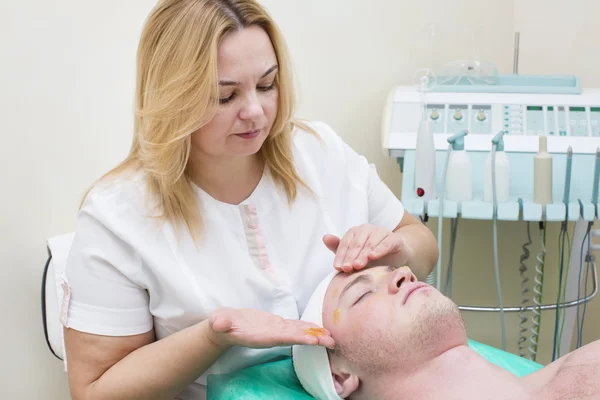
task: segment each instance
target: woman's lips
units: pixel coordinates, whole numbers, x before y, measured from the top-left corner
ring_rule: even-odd
[[[255,130],[247,132],[236,134],[236,136],[237,136],[244,139],[253,139],[257,137],[259,135],[260,131],[261,130]]]

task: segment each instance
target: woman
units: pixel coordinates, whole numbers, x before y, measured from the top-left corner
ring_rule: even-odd
[[[324,123],[300,123],[293,119],[292,75],[283,39],[269,15],[253,0],[161,0],[152,12],[143,31],[138,52],[135,133],[129,157],[93,187],[83,202],[63,284],[66,294],[62,312],[71,392],[74,399],[204,399],[207,375],[224,373],[288,355],[291,344],[335,345],[327,332],[318,338],[304,332],[310,326],[297,320],[315,286],[334,267],[348,271],[379,263],[410,266],[422,279],[430,272],[437,259],[436,243],[428,230],[407,213],[363,157],[356,154]]]

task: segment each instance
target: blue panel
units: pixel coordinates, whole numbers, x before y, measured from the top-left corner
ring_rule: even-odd
[[[523,221],[532,221],[536,222],[539,221],[543,221],[543,209],[542,205],[536,204],[530,201],[526,201],[528,202],[523,202]]]
[[[456,218],[458,214],[458,206],[456,202],[448,200],[445,200],[444,203],[443,218]],[[438,200],[433,200],[429,202],[428,210],[430,215],[434,217],[438,217],[440,212],[440,206]]]
[[[518,220],[521,212],[525,221],[539,221],[544,218],[542,207],[533,203],[533,153],[507,153],[510,163],[510,202],[498,205],[498,220]],[[591,220],[598,210],[590,203],[593,189],[593,174],[596,156],[592,154],[574,154],[573,159],[568,216],[571,221],[577,220],[583,213],[585,220]],[[489,153],[472,151],[468,154],[472,164],[473,199],[460,205],[446,200],[444,204],[444,218],[454,218],[459,214],[462,218],[479,219],[492,219],[493,215],[492,202],[483,202],[483,188],[485,159]],[[546,220],[551,221],[564,221],[567,209],[562,202],[565,187],[566,161],[566,154],[553,154],[553,195],[554,203],[546,206]],[[425,208],[422,199],[416,198],[414,184],[415,150],[405,150],[402,200],[408,211],[421,216]],[[443,173],[447,151],[436,151],[436,178],[438,186],[438,194],[440,194]],[[438,199],[428,202],[427,208],[429,216],[437,217],[439,210]],[[523,203],[523,209],[517,204],[520,198]],[[582,210],[579,201],[585,205]]]
[[[566,209],[565,204],[561,203],[554,203],[546,206],[546,220],[555,222],[560,221],[564,221],[565,217]]]
[[[571,221],[576,221],[580,218],[581,214],[581,210],[579,202],[570,202],[568,206],[568,220]]]
[[[483,219],[488,220],[493,218],[493,204],[480,201],[471,201],[463,203],[461,211],[462,211],[461,216],[468,219]]]
[[[514,221],[519,221],[520,207],[519,202],[515,200],[510,202],[498,204],[498,214],[497,216],[499,220]]]
[[[423,200],[421,199],[414,199],[410,204],[410,210],[409,212],[414,215],[421,216],[425,215],[424,214],[424,208],[425,204]]]
[[[594,221],[595,217],[595,209],[594,205],[590,202],[582,202],[582,216],[585,221]]]

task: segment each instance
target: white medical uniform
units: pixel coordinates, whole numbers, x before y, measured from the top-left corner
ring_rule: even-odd
[[[158,340],[197,323],[218,307],[255,308],[290,319],[298,319],[317,284],[332,270],[334,254],[323,245],[322,238],[327,232],[342,236],[350,228],[367,223],[393,230],[399,223],[404,213],[403,206],[378,176],[374,167],[342,141],[329,126],[322,123],[312,123],[321,138],[298,129],[294,132],[293,153],[297,172],[314,194],[300,187],[295,201],[290,207],[284,190],[276,186],[267,171],[250,197],[237,206],[215,200],[201,189],[195,188],[203,219],[203,234],[196,243],[184,228],[178,230],[170,223],[153,218],[152,204],[147,197],[143,175],[98,186],[90,193],[78,217],[78,223],[63,282],[69,293],[64,302],[62,320],[65,326],[88,333],[113,336],[135,335],[154,329]],[[180,399],[205,399],[207,375],[229,372],[292,354],[289,347],[257,350],[235,347],[229,350],[203,375],[179,395]]]

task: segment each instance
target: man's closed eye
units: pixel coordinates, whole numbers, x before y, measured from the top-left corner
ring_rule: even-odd
[[[354,302],[353,306],[357,304],[367,297],[367,296],[371,294],[371,291],[369,291],[367,292],[362,295]]]

